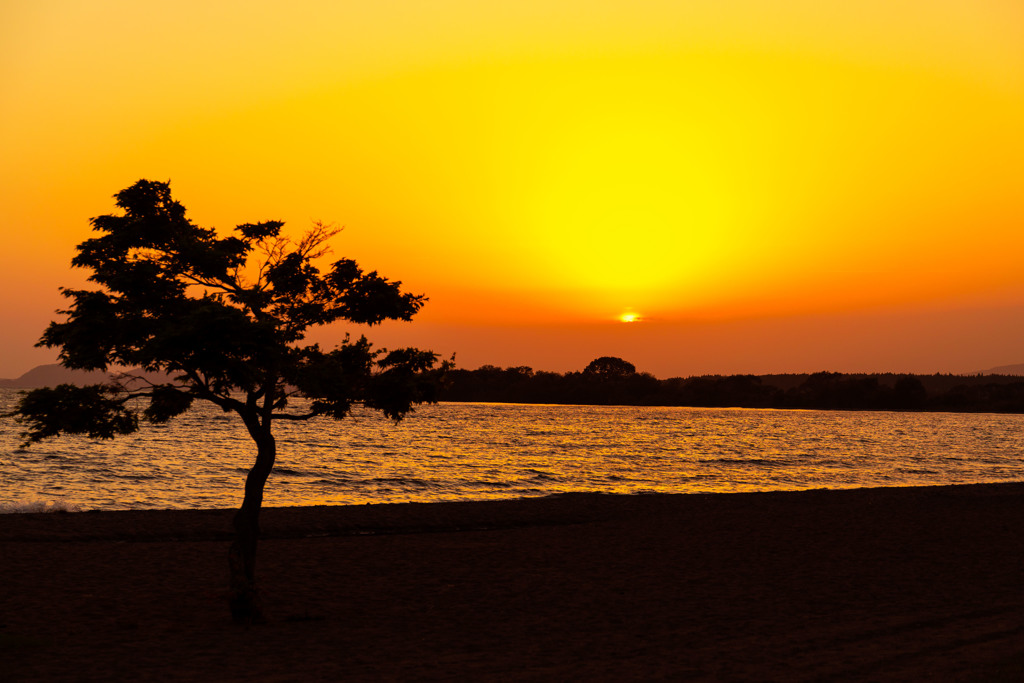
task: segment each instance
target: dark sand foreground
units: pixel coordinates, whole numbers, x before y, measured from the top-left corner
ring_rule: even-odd
[[[269,624],[242,628],[229,622],[224,596],[230,511],[108,512],[0,516],[0,680],[226,680],[752,680],[1024,680],[1024,484],[1005,485],[728,495],[634,496],[577,495],[513,502],[272,509],[265,512],[260,574]]]

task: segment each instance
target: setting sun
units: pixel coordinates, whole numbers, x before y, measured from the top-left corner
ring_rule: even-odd
[[[637,313],[628,312],[620,315],[619,318],[620,322],[626,323],[630,323],[639,321],[640,317]]]

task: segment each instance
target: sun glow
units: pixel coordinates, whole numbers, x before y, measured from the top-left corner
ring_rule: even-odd
[[[196,223],[228,233],[237,221],[281,220],[300,234],[316,218],[346,225],[335,250],[431,298],[412,328],[395,326],[396,344],[414,330],[420,346],[469,354],[460,361],[571,369],[627,340],[670,373],[727,358],[748,369],[765,348],[715,337],[704,354],[678,354],[680,334],[690,341],[702,326],[787,323],[772,333],[788,366],[803,368],[821,344],[790,324],[795,318],[876,310],[1018,305],[1024,300],[1019,254],[1024,252],[1024,50],[1024,3],[1004,1],[821,3],[798,0],[585,3],[581,0],[523,0],[368,3],[248,1],[241,15],[227,3],[180,0],[170,15],[155,5],[114,0],[59,4],[9,0],[0,6],[0,60],[3,83],[0,111],[0,225],[17,227],[0,231],[0,376],[17,376],[33,363],[52,362],[50,351],[32,346],[61,301],[57,286],[85,286],[80,271],[67,272],[74,245],[89,237],[88,217],[111,212],[110,194],[141,178],[170,181]],[[983,356],[978,348],[1022,337],[1024,317],[1013,313],[998,333],[984,335],[967,322],[973,341],[935,347],[966,370],[1017,360]],[[880,356],[896,342],[915,360],[921,345],[887,331],[887,341],[825,350],[829,357]],[[585,348],[562,333],[572,325],[589,331]]]

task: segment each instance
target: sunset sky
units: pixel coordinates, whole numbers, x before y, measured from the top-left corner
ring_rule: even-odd
[[[62,303],[57,287],[81,285],[86,274],[68,267],[75,245],[90,235],[88,218],[113,211],[112,195],[140,178],[168,180],[196,223],[226,231],[239,223],[279,218],[299,232],[316,219],[344,226],[334,250],[431,298],[415,322],[376,328],[368,336],[385,345],[414,344],[455,356],[459,367],[528,365],[540,370],[578,370],[599,355],[617,355],[660,377],[711,373],[836,371],[969,372],[1024,361],[1024,4],[1017,0],[896,0],[832,3],[809,0],[386,2],[181,0],[177,2],[6,0],[0,10],[0,377],[15,377],[56,355],[32,346]],[[314,336],[328,346],[346,332],[337,326]]]

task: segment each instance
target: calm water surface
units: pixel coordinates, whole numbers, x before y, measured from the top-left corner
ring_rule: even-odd
[[[1024,415],[856,412],[445,403],[421,408],[397,425],[370,411],[340,422],[277,423],[279,459],[267,486],[265,505],[278,506],[512,498],[584,491],[624,493],[667,492],[726,492],[1016,481],[1024,480]],[[67,436],[20,450],[19,424],[0,418],[0,511],[16,511],[42,505],[77,509],[220,508],[240,505],[245,474],[254,456],[254,446],[237,419],[205,404],[164,426],[145,426],[138,434],[105,442]],[[0,390],[0,412],[7,411],[17,397],[15,390]]]

